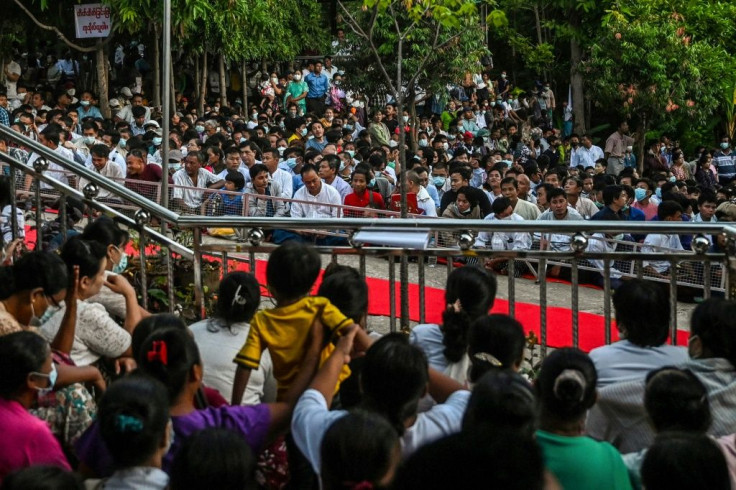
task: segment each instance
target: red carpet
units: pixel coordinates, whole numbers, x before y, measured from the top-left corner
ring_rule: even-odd
[[[572,312],[570,308],[556,307],[547,307],[547,344],[552,347],[572,346]],[[605,344],[604,320],[602,316],[584,312],[579,312],[579,347],[586,352],[594,348]],[[389,316],[390,309],[388,280],[375,278],[367,278],[369,289],[369,315]],[[440,323],[444,306],[444,290],[430,287],[425,287],[425,319],[427,323]],[[522,323],[526,332],[533,332],[540,338],[540,309],[538,305],[516,302],[515,318]],[[410,302],[410,320],[419,322],[419,305],[418,284],[409,284]],[[508,314],[509,309],[508,300],[497,299],[491,312]],[[257,264],[257,277],[260,283],[265,285],[266,261],[259,260]],[[677,345],[687,345],[689,333],[684,331],[678,331]],[[394,286],[396,295],[395,311],[400,314],[400,285],[397,281]],[[33,243],[36,239],[36,232],[27,227],[26,242]],[[612,340],[619,340],[614,321],[612,327]],[[139,253],[129,245],[126,252],[132,255]],[[147,253],[151,254],[155,253],[155,246],[147,247]],[[247,264],[242,264],[237,270],[249,271]],[[321,276],[315,285],[313,291],[317,290],[321,281]]]

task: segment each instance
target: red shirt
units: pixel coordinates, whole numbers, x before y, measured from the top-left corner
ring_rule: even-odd
[[[150,198],[156,195],[159,186],[152,185],[133,181],[154,182],[159,183],[162,179],[162,167],[155,164],[147,164],[145,166],[140,174],[134,175],[129,174],[126,178],[125,187],[137,193]],[[173,179],[169,175],[169,183],[173,185]]]
[[[365,208],[371,205],[371,193],[372,195],[372,207],[378,209],[385,209],[384,201],[379,193],[366,190],[361,195],[357,194],[354,192],[349,194],[345,197],[344,204],[346,206],[360,207]],[[362,217],[363,213],[352,210],[345,210],[345,217]]]

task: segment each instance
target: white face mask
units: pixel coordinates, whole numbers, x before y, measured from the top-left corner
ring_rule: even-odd
[[[300,81],[301,79],[301,75],[294,75],[293,78],[294,81]]]

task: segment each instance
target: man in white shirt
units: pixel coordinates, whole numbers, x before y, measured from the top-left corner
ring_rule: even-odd
[[[61,127],[57,124],[50,124],[39,134],[39,143],[40,143],[70,161],[74,162],[74,156],[71,151],[60,145],[60,139]],[[69,185],[68,173],[63,167],[49,160],[48,168],[44,173],[46,176]],[[35,160],[41,156],[37,153],[33,153],[28,160],[28,164],[32,169]],[[32,179],[30,175],[26,178],[25,187],[26,190],[30,190]],[[52,189],[51,185],[41,182],[40,185],[41,189]]]
[[[421,185],[419,176],[415,171],[410,171],[406,173],[407,193],[416,193],[417,207],[422,211],[424,216],[433,217],[437,217],[437,212],[434,201],[425,188]]]
[[[587,134],[582,137],[582,146],[576,150],[571,158],[570,167],[579,167],[580,169],[584,169],[588,167],[594,167],[597,160],[605,158],[604,152],[600,147],[593,145],[592,140],[590,135]]]
[[[100,175],[109,179],[122,185],[124,176],[119,166],[109,159],[110,154],[110,150],[105,144],[95,144],[90,149],[90,156],[94,171]],[[104,199],[110,201],[120,202],[120,199],[116,197],[113,193],[104,189],[100,188],[97,197],[99,199]],[[89,181],[81,177],[78,187],[81,192]]]
[[[291,217],[296,218],[321,219],[333,219],[341,217],[340,208],[342,203],[339,192],[333,187],[324,183],[319,176],[317,167],[309,163],[302,166],[301,173],[303,187],[299,188],[294,195],[294,200],[291,204]],[[275,229],[273,235],[273,242],[279,244],[289,241],[300,241],[329,246],[346,244],[345,238],[298,230],[293,231],[280,229]]]
[[[344,180],[338,176],[341,161],[340,158],[335,155],[326,155],[319,164],[319,174],[323,181],[336,189],[340,194],[341,198],[341,202],[344,202],[346,196],[352,192],[351,186]]]
[[[647,235],[642,248],[642,253],[658,253],[670,251],[676,252],[684,250],[678,234],[657,234],[653,233]],[[659,221],[664,222],[681,222],[682,215],[683,211],[681,206],[675,201],[663,201],[659,206],[657,212]],[[644,261],[643,266],[646,274],[660,278],[668,278],[671,264],[669,261]]]
[[[271,180],[278,182],[279,186],[281,189],[281,195],[277,196],[282,198],[291,199],[293,194],[293,182],[292,175],[282,169],[278,168],[278,165],[280,156],[278,150],[275,148],[268,148],[263,151],[262,158],[262,164],[267,167],[271,175]]]
[[[493,250],[530,250],[532,243],[531,234],[520,232],[496,232],[484,231],[479,233],[474,246],[481,248],[489,248]],[[503,196],[496,199],[492,204],[493,213],[483,218],[490,221],[494,220],[499,221],[524,221],[524,218],[513,212],[513,207],[509,198]],[[484,265],[485,268],[504,275],[508,275],[508,260],[505,258],[486,258]],[[518,277],[523,273],[526,268],[526,264],[516,261],[514,269],[514,276]]]
[[[585,219],[589,219],[599,211],[594,202],[586,198],[581,196],[583,189],[583,183],[578,177],[567,177],[564,181],[564,188],[568,200],[568,204],[576,209]]]
[[[218,189],[224,187],[224,181],[219,178],[207,170],[201,167],[205,160],[203,153],[196,151],[188,153],[183,168],[173,174],[173,181],[175,186],[172,196],[172,202],[177,209],[194,214],[200,214],[200,207],[205,197],[204,188]],[[191,189],[198,188],[203,190]]]

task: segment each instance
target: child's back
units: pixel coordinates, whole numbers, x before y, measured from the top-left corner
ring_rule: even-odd
[[[249,334],[245,344],[234,360],[238,365],[248,369],[258,369],[262,351],[267,348],[272,358],[275,377],[278,383],[278,395],[277,399],[281,400],[296,376],[303,356],[310,329],[315,319],[319,319],[330,335],[352,324],[352,320],[346,317],[327,299],[322,297],[305,297],[294,303],[285,306],[257,312],[251,322]],[[322,360],[326,359],[335,347],[329,343],[322,353]],[[339,379],[344,380],[350,373],[349,369],[344,369]]]
[[[315,319],[319,319],[329,333],[326,337],[354,323],[325,298],[307,296],[320,273],[321,262],[319,255],[315,249],[299,242],[287,242],[272,252],[268,262],[266,274],[269,288],[277,303],[277,308],[257,312],[251,322],[250,330],[245,344],[233,361],[238,365],[233,389],[232,404],[239,404],[248,381],[251,370],[258,368],[263,350],[268,349],[272,359],[274,376],[278,385],[277,400],[282,400],[298,373],[298,369],[304,355],[308,336]],[[322,361],[335,349],[331,343],[322,351]],[[350,372],[346,365],[340,377],[340,381],[349,376]]]

